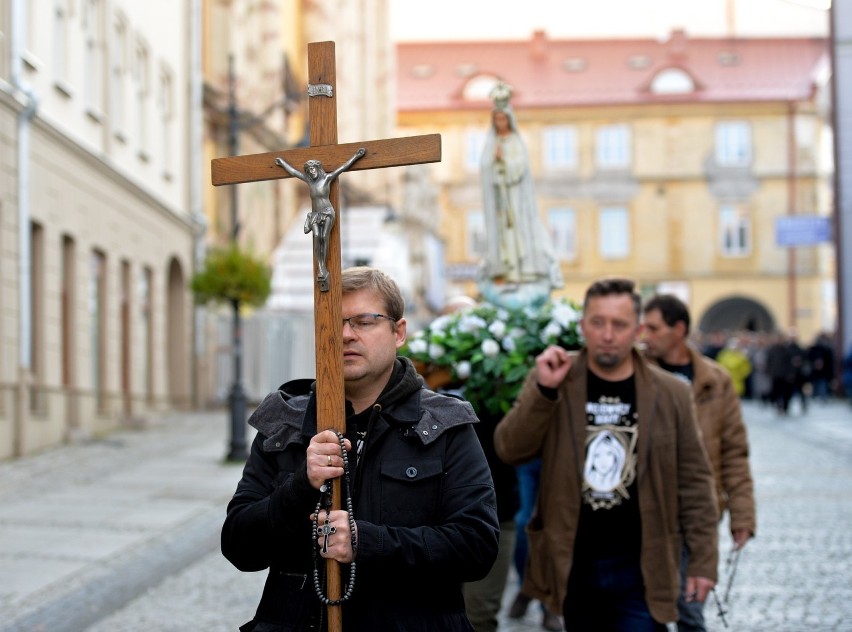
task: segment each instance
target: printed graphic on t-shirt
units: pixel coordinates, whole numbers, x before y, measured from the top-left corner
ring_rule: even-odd
[[[617,506],[630,497],[628,489],[635,479],[637,458],[635,449],[638,436],[638,430],[630,402],[623,402],[617,397],[602,397],[596,402],[587,402],[586,409],[587,422],[586,450],[582,494],[584,503],[590,505],[592,509],[608,509]]]

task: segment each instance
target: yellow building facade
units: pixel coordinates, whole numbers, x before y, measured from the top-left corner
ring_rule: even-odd
[[[827,44],[820,40],[692,40],[677,32],[666,42],[632,40],[555,42],[536,32],[531,42],[399,44],[399,127],[412,133],[439,131],[443,136],[444,160],[432,170],[441,206],[441,234],[446,243],[447,272],[458,292],[477,294],[476,273],[483,238],[478,155],[489,123],[488,87],[500,79],[514,87],[513,107],[528,150],[541,218],[551,233],[565,280],[561,293],[580,301],[591,280],[613,274],[636,279],[644,294],[674,292],[689,303],[696,329],[773,331],[795,328],[802,340],[810,341],[817,332],[834,329],[835,317],[833,249],[825,232],[830,217],[831,137],[825,98]],[[809,243],[794,247],[779,245],[778,221],[803,220],[803,232],[792,237]],[[780,55],[797,57],[798,63],[785,64]],[[816,225],[816,238],[804,230]]]

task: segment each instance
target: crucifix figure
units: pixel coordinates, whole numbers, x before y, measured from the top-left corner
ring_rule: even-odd
[[[317,529],[317,535],[323,536],[323,540],[322,549],[323,553],[328,553],[328,541],[329,535],[336,533],[336,527],[329,525],[328,514],[326,514],[325,522],[323,526]]]
[[[351,171],[436,162],[441,161],[441,139],[439,134],[337,144],[337,109],[335,47],[333,41],[308,44],[308,78],[310,147],[258,154],[214,159],[212,163],[212,183],[216,186],[277,179],[298,176],[284,168],[282,163],[303,164],[312,159],[329,166],[346,165],[361,148],[365,152],[348,167]],[[340,279],[341,259],[339,221],[335,221],[326,240],[322,243],[328,284],[327,290],[322,290],[318,284],[314,284],[317,419],[322,421],[319,430],[329,429],[345,433],[345,403],[343,373],[343,322]],[[342,591],[341,572],[337,561],[327,560],[327,596],[338,600]],[[340,605],[328,605],[328,630],[342,630],[342,615]],[[327,197],[329,207],[340,213],[337,179],[331,179]],[[340,478],[332,481],[332,509],[340,509]],[[315,202],[322,199],[321,207],[326,204],[326,191],[316,197],[311,190],[312,212],[317,210]],[[315,279],[323,272],[319,264],[321,252],[314,252]]]
[[[325,292],[329,291],[329,273],[326,265],[331,232],[335,221],[335,211],[330,199],[331,185],[338,175],[352,166],[356,160],[364,156],[367,151],[361,148],[345,163],[330,173],[325,172],[319,160],[308,160],[304,166],[304,175],[280,157],[276,158],[275,163],[293,176],[303,181],[308,185],[313,208],[307,217],[304,227],[305,234],[313,232],[313,247],[317,260],[317,281],[320,291]]]

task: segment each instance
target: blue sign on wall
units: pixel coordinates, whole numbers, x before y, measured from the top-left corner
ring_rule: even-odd
[[[810,215],[781,216],[775,219],[776,241],[777,246],[801,246],[814,245],[832,241],[832,225],[829,217]]]

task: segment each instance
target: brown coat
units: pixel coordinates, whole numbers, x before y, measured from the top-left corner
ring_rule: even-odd
[[[695,420],[691,394],[687,386],[677,378],[648,364],[634,351],[639,437],[638,483],[642,536],[641,567],[646,589],[646,599],[652,616],[661,623],[677,619],[676,601],[680,590],[679,564],[682,532],[692,553],[687,575],[716,579],[718,555],[717,542],[717,509],[712,474]],[[554,401],[544,396],[537,386],[535,370],[531,371],[514,406],[496,428],[494,440],[497,455],[514,466],[540,455],[543,461],[537,504],[528,527],[529,549],[523,592],[542,601],[550,610],[561,611],[566,592],[581,504],[581,487],[586,435],[587,360],[585,350],[575,361]]]
[[[701,429],[705,447],[713,470],[720,515],[727,509],[730,513],[730,530],[747,529],[753,536],[756,531],[756,513],[752,479],[749,463],[749,447],[746,428],[742,419],[740,398],[736,394],[730,377],[722,366],[690,347],[690,357],[694,372],[692,387],[698,422]]]

